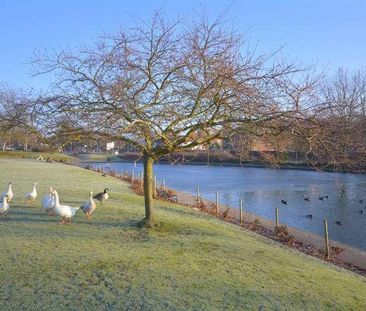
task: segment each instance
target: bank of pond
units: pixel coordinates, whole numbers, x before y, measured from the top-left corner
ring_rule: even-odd
[[[292,227],[320,235],[323,234],[323,220],[328,219],[330,238],[366,251],[366,175],[362,174],[324,172],[284,169],[278,170],[265,168],[229,167],[198,165],[179,165],[157,164],[153,168],[158,184],[165,184],[171,188],[193,194],[197,194],[197,187],[199,187],[200,194],[204,199],[216,201],[216,192],[219,192],[219,203],[239,209],[240,203],[242,197],[244,210],[270,220],[274,221],[276,206],[279,211],[281,223]],[[141,163],[127,162],[117,162],[113,163],[89,163],[84,165],[91,165],[96,168],[102,168],[107,171],[111,170],[119,172],[126,171],[133,172],[136,177],[142,173],[143,167]]]

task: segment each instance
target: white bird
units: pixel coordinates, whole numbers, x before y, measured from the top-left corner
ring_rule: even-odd
[[[1,215],[5,215],[6,216],[8,212],[9,206],[8,202],[7,201],[7,196],[5,196],[3,197],[3,201],[4,202],[0,203],[0,213]]]
[[[58,215],[62,217],[60,223],[64,224],[68,222],[69,223],[71,223],[71,218],[75,216],[76,212],[79,208],[77,207],[73,207],[66,205],[61,205],[59,201],[59,197],[57,191],[55,190],[53,190],[52,194],[53,194],[55,202],[54,207],[54,212]]]
[[[9,182],[8,187],[8,188],[7,192],[3,192],[1,195],[1,199],[3,199],[6,195],[7,197],[7,202],[10,202],[11,201],[13,197],[12,186],[12,182]]]
[[[80,208],[85,214],[87,218],[87,219],[91,221],[92,215],[96,208],[96,204],[93,199],[93,192],[90,192],[90,196],[89,201],[86,202],[82,204]]]
[[[53,214],[53,209],[55,204],[55,200],[53,194],[52,195],[53,189],[52,187],[49,187],[49,193],[42,198],[42,206],[46,213],[50,215]]]
[[[27,205],[30,203],[31,203],[36,199],[37,195],[36,187],[37,183],[35,183],[33,184],[33,188],[32,192],[27,193],[25,197],[26,197]]]

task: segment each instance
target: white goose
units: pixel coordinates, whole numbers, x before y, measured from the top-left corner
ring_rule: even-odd
[[[7,201],[7,196],[5,196],[3,197],[3,201],[4,202],[0,203],[0,213],[1,215],[5,215],[6,216],[8,212],[9,206],[8,202]]]
[[[90,196],[89,201],[86,202],[82,204],[80,208],[85,214],[87,218],[87,219],[91,221],[92,215],[96,208],[96,204],[93,199],[93,192],[90,192]]]
[[[36,199],[37,195],[36,187],[37,183],[36,182],[33,184],[33,188],[32,192],[27,193],[25,197],[26,197],[26,200],[28,206],[31,203]]]
[[[45,210],[47,214],[52,215],[53,213],[53,209],[55,204],[55,200],[53,194],[52,195],[53,189],[52,187],[49,187],[49,193],[42,198],[42,206],[44,210]]]
[[[1,199],[3,199],[6,195],[7,197],[7,202],[10,202],[11,201],[13,197],[12,186],[12,182],[9,182],[8,187],[8,188],[7,192],[3,192],[1,195]]]
[[[58,215],[62,217],[60,223],[64,224],[67,223],[71,223],[71,218],[76,215],[76,211],[80,208],[76,207],[72,207],[67,205],[61,205],[59,201],[59,197],[57,191],[53,189],[52,193],[54,197],[55,202],[54,207],[54,212]]]

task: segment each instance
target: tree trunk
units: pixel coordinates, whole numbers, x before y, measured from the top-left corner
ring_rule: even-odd
[[[153,216],[153,211],[152,207],[153,199],[153,164],[154,160],[153,157],[146,153],[144,153],[144,189],[145,211],[145,217],[143,221],[147,227],[151,227],[154,225]]]
[[[25,134],[25,138],[24,151],[28,151],[28,131],[26,130]]]

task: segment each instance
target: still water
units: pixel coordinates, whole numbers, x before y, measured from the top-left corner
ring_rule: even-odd
[[[361,249],[366,250],[366,175],[295,170],[259,168],[249,168],[217,166],[183,165],[156,164],[153,169],[159,184],[164,178],[168,187],[194,194],[199,185],[201,196],[209,200],[215,201],[215,192],[219,191],[220,203],[238,208],[239,198],[243,197],[246,211],[274,221],[274,208],[279,207],[280,223],[306,231],[323,235],[323,218],[328,219],[329,231],[330,238],[353,246]],[[94,166],[106,169],[135,171],[135,177],[142,171],[142,165],[131,163],[93,163]],[[287,201],[287,205],[283,204],[282,200]],[[312,214],[312,219],[305,216]],[[340,220],[341,226],[335,223]],[[323,200],[318,199],[323,196]]]

